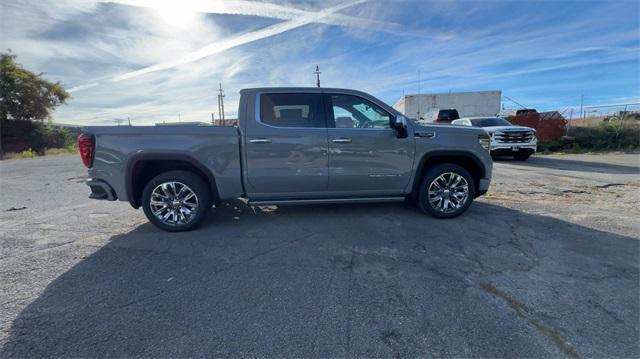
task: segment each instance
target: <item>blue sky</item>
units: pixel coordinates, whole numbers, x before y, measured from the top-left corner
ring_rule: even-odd
[[[165,1],[159,0],[47,0],[33,1],[3,0],[1,7],[2,50],[10,48],[22,64],[54,81],[61,81],[72,93],[72,98],[55,112],[55,121],[79,124],[113,124],[113,119],[130,117],[135,125],[176,120],[179,112],[183,121],[208,121],[217,109],[216,88],[221,81],[227,95],[225,102],[227,117],[235,117],[239,90],[244,87],[267,86],[315,86],[315,65],[321,66],[323,86],[354,88],[368,92],[391,104],[395,103],[403,93],[428,93],[500,89],[507,96],[527,106],[547,110],[579,106],[581,93],[589,105],[640,101],[640,10],[638,1],[383,1],[371,0],[272,2],[236,0]],[[512,103],[502,100],[506,107],[516,107]]]

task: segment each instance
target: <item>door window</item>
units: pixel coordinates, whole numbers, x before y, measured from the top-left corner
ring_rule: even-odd
[[[391,115],[379,106],[367,100],[357,96],[340,94],[326,96],[330,99],[333,112],[333,119],[336,128],[390,128],[390,123]]]
[[[325,121],[319,110],[319,102],[320,96],[316,94],[292,93],[294,94],[281,93],[277,94],[262,94],[260,97],[260,119],[262,123],[278,127],[326,127]]]

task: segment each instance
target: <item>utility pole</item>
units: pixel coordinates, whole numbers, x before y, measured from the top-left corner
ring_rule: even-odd
[[[319,89],[320,87],[320,75],[321,73],[319,69],[319,67],[317,64],[315,72],[317,81],[316,84]]]
[[[220,100],[220,96],[218,93],[217,98],[218,104],[219,122],[221,119],[221,107]],[[222,122],[221,125],[223,125]]]
[[[583,101],[584,95],[581,95],[580,106],[580,118],[583,119],[584,119],[583,106]]]
[[[221,122],[221,125],[224,125],[224,118],[225,120],[224,113],[224,98],[225,96],[222,87],[221,83],[219,83],[218,96],[218,103],[219,109],[218,107],[219,113],[219,118]]]
[[[212,111],[211,116],[211,124],[214,125],[215,125],[215,121],[214,114]]]
[[[130,118],[131,117],[127,117],[129,127],[130,126],[132,126]]]
[[[419,69],[418,78],[418,104],[417,119],[415,120],[419,121],[421,120],[420,116],[421,110],[421,72]]]

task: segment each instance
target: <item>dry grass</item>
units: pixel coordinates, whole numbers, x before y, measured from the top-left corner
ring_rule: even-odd
[[[22,152],[9,152],[4,154],[1,159],[3,160],[22,159],[28,159],[40,157],[45,156],[51,156],[64,155],[75,154],[79,152],[75,146],[65,148],[53,148],[44,150],[44,154],[40,154],[35,151],[31,149],[26,150]]]
[[[45,156],[56,155],[61,155],[74,154],[78,153],[78,149],[75,147],[70,147],[66,148],[59,148],[45,149],[45,153],[44,154]]]

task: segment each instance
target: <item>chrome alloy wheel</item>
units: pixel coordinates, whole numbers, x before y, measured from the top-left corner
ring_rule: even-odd
[[[450,213],[455,211],[462,207],[468,199],[469,195],[469,187],[465,178],[460,174],[453,172],[446,172],[435,178],[430,184],[428,190],[428,197],[429,205],[436,210],[443,213]]]
[[[198,209],[198,199],[194,191],[189,187],[183,183],[175,181],[163,183],[155,187],[151,194],[150,201],[150,208],[152,213],[163,223],[169,225],[180,225],[188,223],[196,216]]]

